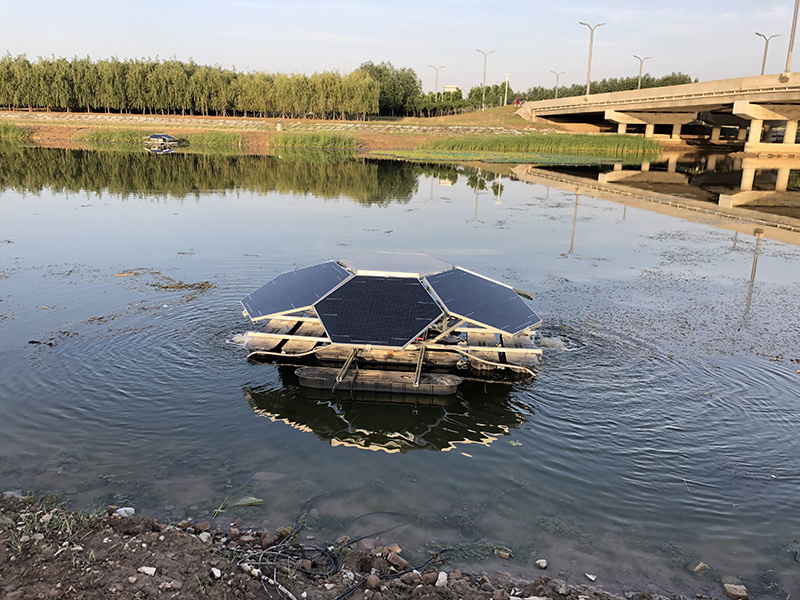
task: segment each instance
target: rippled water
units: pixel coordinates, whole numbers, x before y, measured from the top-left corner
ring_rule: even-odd
[[[222,523],[241,515],[249,525],[279,527],[291,522],[304,501],[320,495],[311,525],[319,539],[398,528],[383,537],[397,541],[413,559],[437,547],[456,546],[454,557],[462,567],[534,577],[536,558],[548,558],[551,575],[582,583],[589,572],[608,590],[645,589],[662,592],[720,594],[722,576],[742,578],[754,597],[782,597],[800,590],[800,510],[800,363],[800,247],[728,228],[707,216],[696,222],[504,178],[502,196],[468,187],[468,174],[363,164],[385,193],[379,202],[353,201],[352,188],[322,197],[291,186],[232,188],[166,196],[150,191],[68,191],[54,184],[31,192],[16,184],[0,193],[0,487],[59,491],[77,507],[123,502],[160,518],[202,518],[236,497],[252,495],[265,499],[264,507],[229,508],[218,520]],[[237,301],[275,275],[292,268],[378,249],[425,252],[536,293],[534,307],[544,320],[545,358],[537,380],[515,385],[469,383],[454,401],[431,405],[393,404],[309,397],[287,369],[248,363],[231,339],[250,327]],[[510,562],[490,554],[498,544],[514,551]],[[712,568],[698,576],[687,568],[698,559]],[[204,292],[185,286],[205,281],[215,286]]]

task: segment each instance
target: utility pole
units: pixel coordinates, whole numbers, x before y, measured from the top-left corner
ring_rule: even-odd
[[[757,36],[761,37],[765,40],[765,44],[762,63],[761,72],[762,77],[765,73],[766,64],[769,45],[770,40],[776,37],[780,36],[780,34],[775,34],[768,37],[761,33],[755,32]]]
[[[638,85],[637,89],[641,89],[642,73],[644,60],[645,61],[649,59],[653,57],[649,56],[644,58],[642,58],[636,55],[632,55],[640,61],[639,73],[638,78]]]
[[[485,111],[485,89],[486,77],[487,59],[488,55],[496,51],[492,50],[487,52],[477,49],[476,50],[484,55],[483,79],[482,88],[482,110]]]
[[[508,85],[509,73],[505,73],[506,78],[505,85],[504,102],[504,106],[508,105],[507,104],[508,92]]]
[[[432,65],[428,66],[436,71],[435,85],[435,89],[436,99],[438,100],[439,96],[438,77],[440,68],[445,68],[445,66],[436,67]]]
[[[788,75],[791,71],[791,66],[793,49],[798,19],[798,10],[800,7],[800,0],[795,0],[794,14],[787,58],[783,79],[788,80]]]
[[[588,96],[590,92],[591,71],[592,61],[593,45],[594,33],[595,29],[606,24],[607,23],[600,23],[594,26],[590,26],[588,23],[582,22],[578,22],[590,29],[590,39],[588,61],[587,76],[586,95]]]
[[[551,69],[551,73],[555,74],[556,78],[555,91],[555,98],[553,99],[558,99],[559,87],[559,81],[560,75],[566,73],[564,72],[557,72]]]

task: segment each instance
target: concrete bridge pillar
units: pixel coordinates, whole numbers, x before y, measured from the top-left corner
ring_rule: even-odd
[[[717,155],[711,155],[707,157],[706,171],[711,172],[715,171],[718,157]]]
[[[747,138],[747,126],[743,126],[738,128],[737,139],[737,141],[744,142]]]
[[[776,191],[781,192],[787,192],[789,177],[791,170],[789,167],[778,168],[777,174],[776,185]]]
[[[718,142],[720,141],[721,133],[721,126],[719,125],[713,125],[712,127],[712,131],[710,139],[710,141],[714,142]]]
[[[627,124],[625,123],[618,123],[617,132],[619,134],[626,134],[627,132]]]
[[[673,124],[672,128],[671,139],[675,140],[680,139],[680,137],[682,125],[678,123],[674,124]]]
[[[760,143],[761,139],[763,124],[763,119],[752,119],[750,123],[750,128],[749,135],[747,140],[749,144],[756,144]]]
[[[784,144],[791,144],[795,143],[798,127],[798,121],[791,120],[787,120],[785,130],[783,141]]]
[[[746,167],[742,169],[742,178],[740,188],[741,191],[752,191],[753,187],[754,180],[755,174],[755,168],[751,167]]]
[[[678,159],[677,155],[674,155],[669,157],[668,161],[668,165],[667,172],[670,173],[676,173],[677,167],[677,163]]]
[[[654,132],[655,124],[651,123],[647,123],[645,127],[645,138],[651,138],[654,136]]]
[[[650,162],[643,162],[641,165],[641,171],[644,172],[649,172],[650,170]]]

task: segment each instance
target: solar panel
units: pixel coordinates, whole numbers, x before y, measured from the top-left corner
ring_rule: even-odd
[[[322,322],[332,342],[347,344],[369,344],[379,346],[403,347],[421,333],[434,321],[441,317],[442,311],[417,278],[356,276],[313,306]]]
[[[449,313],[483,324],[513,335],[526,328],[539,325],[542,321],[511,288],[500,283],[457,267],[454,269],[427,277],[426,280],[440,298]]]
[[[330,261],[316,265],[281,274],[245,298],[241,302],[250,318],[254,320],[278,313],[306,308],[311,306],[332,289],[351,275],[348,271],[334,261]]]

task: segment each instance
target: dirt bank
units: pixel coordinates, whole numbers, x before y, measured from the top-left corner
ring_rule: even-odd
[[[208,522],[165,525],[147,517],[121,516],[115,506],[102,513],[76,513],[57,505],[7,492],[0,502],[0,598],[18,600],[33,598],[120,599],[161,598],[255,599],[316,600],[399,600],[409,598],[424,600],[506,600],[524,598],[623,600],[594,586],[571,586],[543,575],[531,580],[515,580],[502,573],[491,579],[484,574],[464,574],[442,554],[428,557],[417,564],[408,564],[401,548],[384,540],[342,538],[330,543],[315,540],[299,523],[276,531],[253,531],[239,521],[221,529]],[[660,597],[644,592],[626,594],[625,600],[650,600]],[[545,569],[531,576],[546,574]]]
[[[531,123],[514,114],[514,107],[503,107],[481,112],[427,119],[411,118],[349,122],[326,120],[237,117],[210,117],[163,115],[127,115],[96,113],[73,113],[34,111],[0,111],[0,121],[19,125],[31,131],[30,140],[39,146],[57,148],[79,148],[84,146],[79,139],[96,130],[108,128],[144,128],[152,132],[168,133],[177,137],[190,133],[213,130],[241,133],[244,153],[260,154],[271,148],[271,141],[278,132],[278,127],[287,132],[311,132],[352,136],[357,139],[359,149],[363,151],[392,149],[409,150],[425,148],[432,139],[466,135],[514,135],[531,131],[548,131],[601,132],[596,126],[561,125],[545,121]],[[685,142],[663,140],[672,149],[691,149]]]

